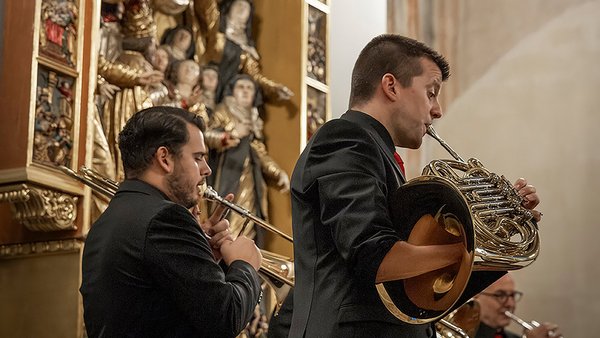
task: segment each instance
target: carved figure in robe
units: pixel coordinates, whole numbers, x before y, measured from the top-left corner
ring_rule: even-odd
[[[204,103],[208,109],[214,111],[216,104],[216,94],[218,83],[218,66],[211,64],[210,65],[206,65],[201,68],[201,77],[202,99]]]
[[[165,32],[161,40],[161,45],[168,53],[171,59],[171,61],[178,60],[192,59],[194,54],[195,48],[192,37],[193,37],[191,30],[182,26],[177,26],[166,31]]]
[[[167,81],[169,82],[170,92],[169,100],[164,103],[164,105],[173,106],[185,109],[202,117],[208,126],[210,113],[203,101],[202,90],[200,83],[200,67],[194,60],[184,60],[182,61],[176,61],[171,65],[170,70],[167,76]],[[205,143],[209,148],[221,151],[235,146],[239,143],[239,139],[231,133],[208,128],[204,133]]]
[[[219,65],[219,85],[216,96],[217,103],[222,100],[225,86],[232,81],[235,76],[240,73],[248,74],[261,88],[267,99],[272,100],[288,100],[294,93],[284,85],[273,81],[264,76],[261,72],[258,53],[255,48],[252,36],[252,27],[253,3],[249,0],[223,0],[219,3],[215,0],[194,1],[194,7],[205,42],[201,41],[195,43],[204,45],[206,49],[201,58],[203,64],[215,63]]]
[[[209,128],[236,135],[240,140],[239,144],[235,147],[220,151],[212,151],[209,155],[209,163],[213,171],[208,183],[214,187],[221,196],[231,192],[235,194],[235,203],[249,210],[255,215],[263,219],[268,219],[267,200],[267,183],[285,193],[289,188],[289,178],[285,172],[268,154],[263,139],[263,122],[256,107],[260,103],[261,99],[255,83],[249,75],[243,74],[235,77],[227,88],[223,102],[217,106],[209,122]],[[232,233],[239,233],[245,220],[238,215],[230,213],[229,217]],[[251,238],[256,236],[255,241],[260,244],[262,240],[260,233],[255,228],[247,227],[243,234]]]
[[[118,181],[123,180],[123,171],[120,159],[120,152],[117,145],[117,136],[126,122],[135,112],[153,105],[150,93],[155,85],[160,85],[164,75],[159,71],[154,69],[150,61],[156,50],[156,28],[152,21],[151,10],[147,2],[140,0],[130,0],[124,2],[123,18],[121,22],[121,31],[123,35],[122,46],[122,52],[112,61],[100,54],[98,61],[98,75],[102,80],[119,87],[119,91],[115,92],[113,97],[109,99],[103,104],[101,114],[103,128],[106,136],[115,167],[115,173],[113,177]]]

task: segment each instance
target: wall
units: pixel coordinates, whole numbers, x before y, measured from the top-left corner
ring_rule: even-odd
[[[362,49],[373,37],[386,32],[387,18],[387,0],[366,1],[356,0],[331,0],[330,52],[331,86],[331,98],[332,118],[340,117],[347,109],[350,91],[350,82],[352,69],[358,55]]]
[[[592,323],[600,316],[600,292],[596,286],[600,273],[600,266],[596,260],[600,255],[600,246],[596,243],[599,222],[595,213],[600,207],[597,196],[600,189],[600,180],[595,175],[600,172],[600,153],[596,148],[600,138],[597,128],[600,123],[600,116],[597,111],[597,90],[600,86],[600,68],[596,65],[600,55],[600,1],[536,1],[460,1],[455,28],[457,34],[452,75],[447,85],[455,94],[446,110],[446,117],[435,124],[437,132],[463,157],[477,157],[491,170],[504,175],[512,181],[519,177],[526,177],[537,188],[542,201],[538,208],[545,214],[540,224],[541,252],[537,261],[527,268],[515,272],[518,288],[526,293],[516,313],[524,319],[559,323],[566,337],[594,337],[597,330]],[[428,142],[426,152],[433,158],[449,158],[448,154],[436,144]]]

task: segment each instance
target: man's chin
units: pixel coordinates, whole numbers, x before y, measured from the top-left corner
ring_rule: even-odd
[[[511,324],[511,319],[503,315],[503,317],[499,319],[499,327],[505,327]]]
[[[197,198],[195,199],[191,199],[186,202],[186,208],[188,208],[188,209],[196,206],[197,204],[198,206],[199,199]]]

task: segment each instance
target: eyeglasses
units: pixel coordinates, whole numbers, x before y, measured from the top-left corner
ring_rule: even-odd
[[[500,291],[493,293],[489,293],[481,292],[482,295],[490,296],[496,298],[497,302],[503,303],[507,301],[509,297],[512,297],[515,302],[517,302],[522,298],[523,294],[522,292],[518,291],[510,292],[512,293],[501,291]]]

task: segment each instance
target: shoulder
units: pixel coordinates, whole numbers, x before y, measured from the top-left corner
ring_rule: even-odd
[[[373,140],[368,131],[362,126],[354,122],[341,119],[335,119],[329,121],[319,128],[310,141],[308,146],[319,149],[320,146],[326,145],[328,149],[338,148],[355,147],[362,144],[367,147],[375,147]]]
[[[313,136],[308,146],[311,153],[330,153],[333,155],[343,155],[344,152],[350,152],[346,155],[376,156],[379,153],[377,144],[372,136],[366,128],[357,123],[342,119],[336,119],[329,121],[319,128],[319,129]]]
[[[167,200],[163,200],[162,203],[159,203],[157,210],[153,218],[153,222],[177,224],[183,225],[184,224],[197,224],[196,220],[190,211],[181,205]]]
[[[195,251],[199,254],[202,252],[208,256],[212,257],[211,250],[198,222],[189,210],[182,206],[175,203],[170,202],[166,204],[162,204],[160,209],[155,212],[149,222],[146,234],[145,246],[145,250],[148,255],[159,252],[168,252],[172,250]]]
[[[381,177],[385,172],[384,155],[369,131],[357,123],[337,118],[326,123],[315,133],[301,156],[295,171],[306,179],[335,175],[344,175],[351,173]]]

